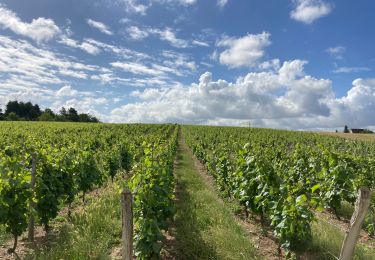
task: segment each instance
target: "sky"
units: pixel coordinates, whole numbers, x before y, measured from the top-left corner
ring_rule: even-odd
[[[104,122],[121,123],[172,123],[244,126],[250,124],[255,127],[313,130],[342,130],[345,124],[350,127],[375,129],[375,30],[374,1],[326,0],[78,0],[0,0],[0,107],[4,107],[9,100],[30,101],[57,111],[62,107],[74,107],[80,112],[95,115]]]

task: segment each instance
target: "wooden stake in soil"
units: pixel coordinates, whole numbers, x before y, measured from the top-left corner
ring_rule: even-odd
[[[122,240],[123,244],[122,249],[123,256],[122,259],[125,260],[132,260],[133,258],[133,222],[132,199],[132,195],[129,189],[125,188],[122,193],[121,199],[122,203]]]
[[[36,153],[33,153],[32,156],[32,162],[31,181],[30,183],[32,194],[29,206],[29,213],[28,234],[28,241],[30,242],[34,242],[34,214],[35,204],[33,200],[34,195],[35,193],[36,173],[36,168],[37,158]]]
[[[358,193],[358,197],[355,204],[355,210],[352,216],[349,229],[346,233],[346,236],[343,244],[340,255],[340,260],[349,260],[353,258],[355,246],[358,239],[361,228],[365,217],[369,207],[371,198],[370,191],[368,188],[360,188]]]

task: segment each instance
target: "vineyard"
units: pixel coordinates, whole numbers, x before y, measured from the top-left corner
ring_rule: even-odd
[[[374,187],[375,177],[375,144],[370,142],[351,141],[341,138],[326,137],[321,135],[274,130],[215,127],[185,126],[183,130],[188,144],[194,153],[206,166],[209,172],[214,178],[217,186],[222,196],[236,199],[243,207],[246,213],[251,213],[259,215],[264,225],[270,225],[281,247],[285,249],[288,257],[291,251],[303,247],[311,241],[311,225],[315,218],[314,211],[331,210],[339,220],[338,210],[343,203],[354,204],[357,194],[357,190],[361,187]],[[374,200],[370,212],[366,218],[364,227],[371,237],[375,235],[374,223]]]
[[[306,249],[312,238],[312,226],[316,218],[316,212],[327,212],[339,220],[343,217],[340,210],[344,206],[353,209],[359,187],[373,188],[375,184],[375,143],[369,141],[353,140],[309,133],[247,128],[163,125],[134,125],[13,122],[2,122],[0,128],[0,232],[4,231],[12,236],[12,247],[8,251],[12,253],[17,251],[18,238],[28,230],[28,239],[33,240],[33,226],[42,226],[47,233],[51,228],[50,223],[58,217],[60,211],[66,209],[71,215],[72,205],[78,201],[85,201],[89,193],[107,186],[120,194],[123,188],[130,189],[133,196],[134,232],[134,248],[136,259],[159,259],[165,246],[166,234],[179,208],[175,198],[179,180],[175,180],[174,166],[179,140],[186,143],[193,153],[204,165],[208,174],[214,178],[215,189],[224,200],[235,201],[248,218],[258,216],[263,228],[272,230],[280,251],[284,251],[286,257],[292,257],[294,252]],[[363,226],[369,237],[375,237],[375,200],[373,200]]]
[[[162,238],[161,230],[166,228],[166,219],[172,216],[173,212],[172,200],[174,183],[172,174],[174,157],[176,147],[177,127],[173,125],[97,125],[74,124],[2,123],[0,129],[0,214],[0,224],[5,226],[7,232],[13,235],[14,244],[9,253],[16,251],[18,238],[27,228],[30,222],[34,219],[48,231],[49,227],[49,222],[55,218],[62,207],[69,207],[73,201],[80,197],[85,201],[85,194],[92,190],[101,186],[109,179],[114,180],[117,174],[121,174],[123,178],[120,185],[129,187],[136,195],[134,201],[135,231],[136,235],[135,244],[137,255],[140,259],[148,259],[158,255],[161,249],[160,242]]]

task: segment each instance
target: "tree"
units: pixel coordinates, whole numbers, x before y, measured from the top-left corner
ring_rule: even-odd
[[[3,113],[1,107],[0,110],[0,121],[4,120],[5,118],[4,114]]]
[[[18,115],[14,112],[10,112],[6,117],[6,120],[9,121],[19,121],[20,119]]]
[[[48,108],[44,110],[44,112],[40,115],[38,120],[41,121],[55,121],[55,116],[54,112],[50,109]]]
[[[80,120],[78,121],[83,122],[90,122],[91,120],[90,116],[88,114],[82,113],[80,115],[79,113],[79,118]]]
[[[5,113],[6,117],[7,116],[11,113],[13,112],[18,115],[20,112],[19,105],[18,101],[9,101],[6,106]]]
[[[35,106],[31,105],[31,106],[28,112],[27,117],[30,120],[38,120],[38,119],[41,115],[42,113],[38,105],[36,104]]]
[[[77,111],[73,108],[71,108],[73,107],[69,108],[67,117],[68,121],[75,122],[79,122],[80,120],[80,118]]]
[[[89,115],[91,114],[82,113],[80,115],[79,113],[80,122],[89,122],[98,123],[99,121],[96,117]]]
[[[364,129],[363,132],[369,134],[375,133],[374,132],[368,129]]]
[[[99,119],[94,116],[90,116],[91,120],[91,122],[95,123],[99,123],[100,122]]]
[[[349,133],[350,132],[348,127],[346,124],[344,127],[344,133]]]
[[[55,114],[51,109],[47,108],[43,111],[40,108],[38,104],[33,104],[30,102],[25,103],[16,101],[9,101],[6,106],[4,114],[0,108],[0,120],[24,120],[28,121],[32,120],[47,121],[59,121],[82,122],[94,122],[96,123],[100,121],[95,117],[85,113],[79,114],[76,109],[72,107],[66,110],[63,106],[60,111],[59,114]]]
[[[41,111],[38,105],[34,105],[30,102],[25,103],[23,102],[13,101],[9,101],[7,105],[6,106],[5,115],[7,116],[12,112],[16,114],[19,118],[27,120],[37,120],[40,115],[41,115]]]

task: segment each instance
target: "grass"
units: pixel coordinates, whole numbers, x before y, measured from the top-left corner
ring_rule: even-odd
[[[319,220],[314,222],[312,226],[313,237],[311,246],[309,251],[313,253],[313,257],[308,259],[336,259],[334,256],[338,257],[339,256],[343,240],[344,240],[344,232],[328,223],[323,220]],[[354,259],[369,260],[374,259],[375,253],[375,248],[368,248],[361,244],[357,244]]]
[[[0,225],[0,244],[2,244],[2,245],[6,243],[6,241],[7,241],[13,237],[8,233],[6,232],[5,227],[4,225]]]
[[[57,219],[59,227],[58,226],[59,234],[54,242],[53,240],[47,247],[27,256],[26,259],[110,259],[111,248],[120,243],[121,233],[121,220],[120,197],[113,185],[109,185],[102,190],[100,196],[94,196],[87,201],[87,205],[73,213],[70,219],[62,217]]]
[[[176,201],[177,212],[175,218],[175,236],[177,243],[178,259],[256,259],[255,250],[246,234],[236,222],[230,209],[219,199],[214,190],[207,185],[202,177],[197,171],[194,165],[194,161],[188,151],[186,145],[180,142],[178,153],[178,164],[176,169],[177,195]]]

